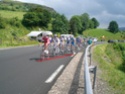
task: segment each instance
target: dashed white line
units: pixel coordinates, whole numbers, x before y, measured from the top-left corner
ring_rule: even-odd
[[[55,78],[62,69],[63,69],[64,65],[60,65],[56,71],[44,82],[47,83],[51,83]]]

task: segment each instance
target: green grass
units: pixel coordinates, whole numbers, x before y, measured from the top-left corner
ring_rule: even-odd
[[[5,18],[10,18],[8,19],[16,17],[21,20],[22,20],[23,16],[26,12],[23,12],[11,11],[0,10],[0,15]]]
[[[18,46],[25,45],[38,44],[38,42],[36,41],[30,41],[30,40],[26,35],[31,31],[27,30],[28,29],[22,26],[18,28],[19,27],[13,27],[15,26],[11,27],[11,26],[7,24],[6,28],[4,29],[0,29],[0,46],[1,48],[6,47]],[[13,32],[16,36],[16,37],[13,36]]]
[[[6,25],[5,29],[0,29],[0,47],[4,47],[17,46],[24,45],[37,44],[37,42],[35,41],[30,41],[26,35],[30,32],[27,28],[22,25],[19,27],[9,25],[11,24],[6,24]],[[23,17],[23,15],[26,13],[24,12],[10,11],[0,10],[0,13],[1,17],[8,19],[8,20],[12,18],[16,17],[21,21]],[[14,38],[13,33],[16,35],[16,39]]]
[[[17,2],[8,2],[12,0],[8,0],[5,2],[6,1],[2,2],[1,0],[0,5],[0,15],[1,19],[3,19],[2,23],[3,25],[1,29],[0,27],[0,47],[2,47],[16,46],[23,45],[36,44],[39,42],[35,41],[30,41],[28,37],[26,36],[30,31],[34,30],[38,30],[40,28],[38,27],[34,27],[28,28],[22,25],[22,22],[23,16],[26,12],[23,11],[28,11],[29,9],[37,7],[42,7],[40,8],[46,9],[51,12],[56,13],[55,10],[52,9],[48,7],[39,5],[37,4],[32,4]],[[48,29],[43,27],[42,29],[44,29],[51,30],[52,28],[51,24],[49,24],[48,27]],[[18,18],[17,20],[13,18],[16,18],[14,17]],[[14,23],[16,24],[11,24]],[[15,37],[16,35],[16,39]]]
[[[115,34],[112,33],[105,29],[90,29],[83,32],[84,37],[85,36],[96,37],[101,40],[101,37],[104,36],[105,36],[105,38],[106,40],[111,39],[122,39],[121,34],[120,32]]]
[[[119,66],[122,64],[123,60],[122,55],[121,57],[121,52],[117,51],[119,50],[114,50],[112,44],[101,44],[103,45],[96,46],[94,50],[93,55],[94,61],[98,63],[99,67],[102,71],[101,78],[104,80],[119,93],[116,94],[125,94],[125,72],[121,71],[118,67]]]

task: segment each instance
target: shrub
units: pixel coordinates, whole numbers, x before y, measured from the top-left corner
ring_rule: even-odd
[[[113,47],[115,51],[119,51],[121,54],[122,62],[119,66],[118,68],[120,68],[118,69],[124,72],[125,72],[125,45],[121,43],[115,43],[114,42]],[[119,56],[119,55],[118,54],[118,56]]]
[[[10,20],[10,25],[18,27],[22,26],[21,25],[21,21],[16,17],[12,18]]]
[[[0,29],[4,29],[6,26],[6,19],[4,19],[3,16],[2,18],[0,14]]]

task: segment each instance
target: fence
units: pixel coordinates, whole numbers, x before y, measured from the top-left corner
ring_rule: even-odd
[[[89,50],[91,46],[92,45],[90,45],[86,47],[84,59],[83,64],[84,62],[84,76],[85,90],[85,94],[93,94],[93,91],[95,83],[96,75],[96,71],[97,67],[93,66],[89,66],[89,61],[87,60],[89,60],[88,56],[90,56],[90,64],[91,62],[91,55],[89,55]],[[90,70],[91,68],[91,72],[94,73],[93,86],[92,85],[90,74]]]

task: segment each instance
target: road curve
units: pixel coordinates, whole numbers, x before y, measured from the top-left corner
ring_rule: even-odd
[[[47,94],[47,93],[50,89],[59,75],[60,75],[62,71],[71,60],[73,57],[68,56],[64,58],[56,59],[48,61],[43,62],[39,62],[35,61],[39,58],[40,50],[42,49],[36,46],[31,46],[33,47],[23,47],[10,49],[0,50],[0,94]],[[65,66],[63,67],[62,68],[60,72],[59,70],[59,74],[57,74],[56,78],[49,83],[46,83],[47,79],[49,79],[49,77],[61,66]]]

